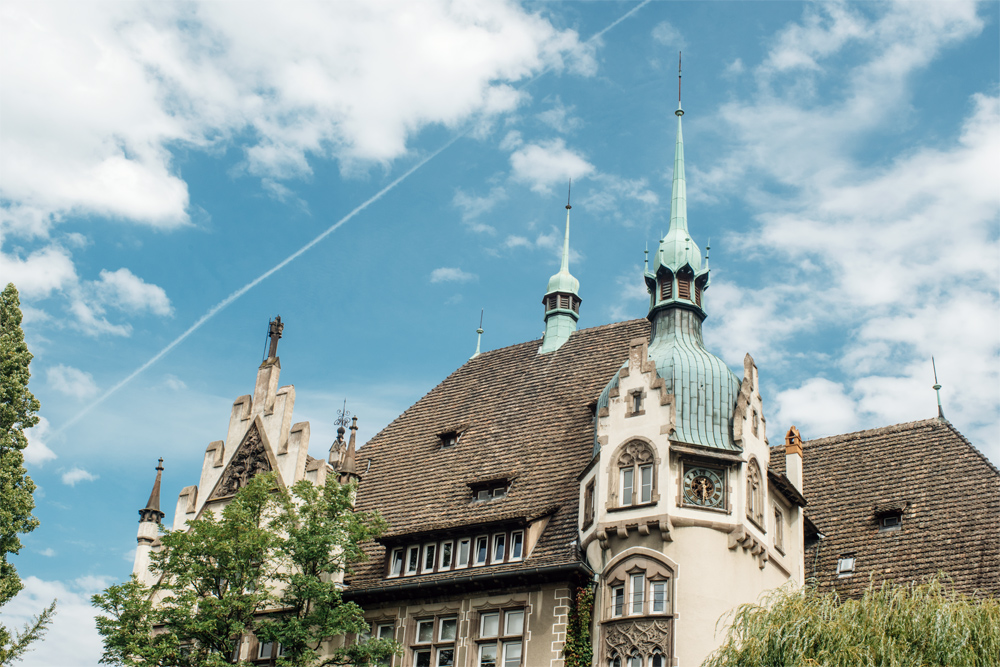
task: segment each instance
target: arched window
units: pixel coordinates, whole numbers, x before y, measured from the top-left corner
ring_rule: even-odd
[[[666,662],[664,656],[660,652],[655,652],[650,658],[649,667],[666,667]]]
[[[656,458],[652,449],[647,443],[640,441],[631,441],[624,446],[620,452],[617,461],[619,497],[619,506],[626,507],[652,503],[659,499],[656,493],[657,477],[655,468]]]
[[[751,459],[748,465],[746,500],[747,516],[764,531],[764,491],[763,482],[760,469],[756,459]]]
[[[612,655],[609,659],[609,667],[622,667],[622,661],[620,657],[616,655]]]
[[[645,556],[635,556],[626,559],[613,566],[606,576],[607,586],[607,611],[605,618],[645,617],[668,616],[673,613],[673,594],[672,590],[673,572],[671,568],[659,560]]]

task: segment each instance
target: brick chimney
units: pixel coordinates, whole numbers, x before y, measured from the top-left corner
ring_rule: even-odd
[[[793,425],[789,430],[785,439],[785,458],[786,475],[799,491],[803,492],[802,486],[803,482],[802,473],[803,469],[802,444],[801,436],[797,428]]]

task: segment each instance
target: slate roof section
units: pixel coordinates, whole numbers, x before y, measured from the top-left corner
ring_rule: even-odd
[[[803,444],[804,492],[810,503],[805,511],[827,537],[819,542],[815,571],[821,591],[835,589],[845,596],[858,596],[868,584],[870,577],[910,583],[944,570],[956,591],[1000,596],[1000,472],[948,422],[937,418],[808,441]],[[879,532],[878,514],[894,508],[902,508],[902,527],[899,531]],[[854,553],[856,572],[852,577],[837,578],[837,558]],[[783,446],[773,448],[772,469],[784,472]],[[806,552],[807,574],[815,554]]]
[[[369,560],[356,566],[346,582],[353,590],[459,578],[477,572],[531,570],[580,562],[576,545],[579,486],[576,477],[592,458],[593,426],[592,407],[601,390],[627,358],[630,339],[649,335],[649,322],[643,319],[579,330],[556,352],[539,355],[540,339],[484,353],[468,361],[368,442],[358,453],[360,470],[371,464],[358,487],[357,510],[379,510],[391,526],[381,542],[404,543],[422,533],[474,536],[476,525],[507,521],[525,521],[556,509],[533,552],[522,562],[408,577],[384,579],[385,547],[380,544],[367,545]],[[515,475],[506,498],[473,503],[470,481]],[[439,433],[463,429],[457,446],[442,449]]]

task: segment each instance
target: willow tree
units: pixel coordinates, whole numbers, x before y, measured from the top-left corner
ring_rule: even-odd
[[[1000,665],[1000,602],[994,598],[978,598],[951,592],[943,579],[935,578],[925,583],[902,585],[885,582],[877,586],[871,583],[859,599],[841,599],[836,592],[820,593],[810,586],[796,590],[784,588],[769,594],[760,603],[741,605],[724,621],[731,621],[724,644],[703,663],[703,667],[753,667],[799,665],[822,665],[831,667],[936,665],[987,666]]]

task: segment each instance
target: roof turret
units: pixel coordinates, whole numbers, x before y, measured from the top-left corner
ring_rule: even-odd
[[[555,351],[565,343],[577,328],[581,300],[579,296],[579,281],[569,273],[569,243],[571,206],[568,198],[566,209],[566,224],[560,270],[549,279],[547,290],[544,299],[546,328],[542,345],[539,354]]]
[[[156,468],[157,473],[153,487],[145,508],[139,510],[140,519],[140,523],[152,522],[153,523],[160,523],[165,515],[160,509],[160,499],[161,477],[163,469],[163,460],[161,457]]]

